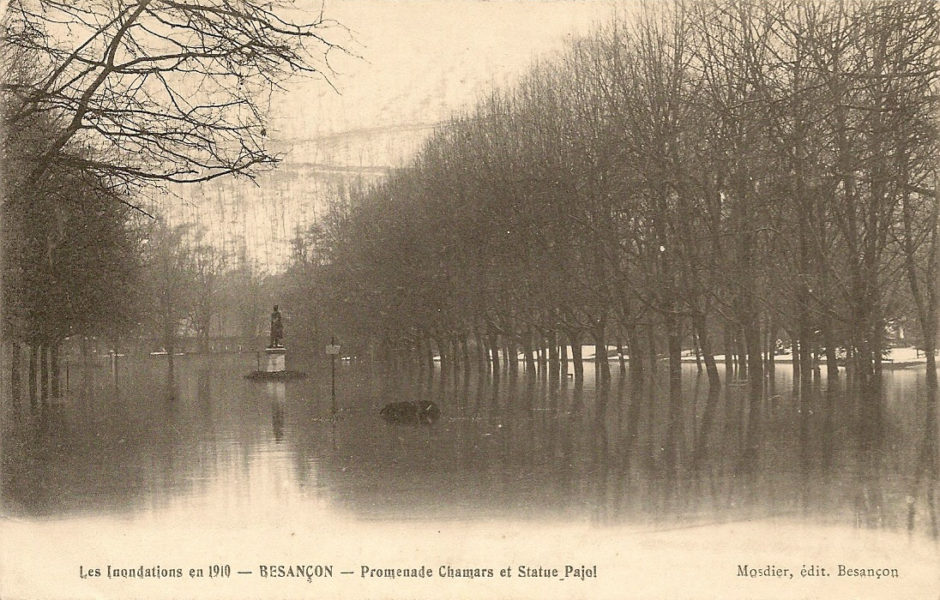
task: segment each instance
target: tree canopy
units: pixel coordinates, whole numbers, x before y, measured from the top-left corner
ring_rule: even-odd
[[[305,73],[328,78],[330,52],[343,49],[338,40],[343,29],[320,12],[311,14],[286,1],[210,0],[199,2],[160,0],[65,2],[57,0],[11,0],[2,21],[4,54],[28,57],[28,78],[4,78],[4,90],[15,93],[23,101],[15,107],[7,106],[7,126],[14,127],[38,114],[46,114],[60,125],[56,134],[37,147],[26,182],[34,185],[52,165],[67,162],[80,169],[92,171],[118,183],[203,181],[229,174],[250,175],[254,169],[274,163],[277,158],[267,147],[266,111],[270,95],[292,74]],[[62,154],[68,145],[82,146],[86,152]]]

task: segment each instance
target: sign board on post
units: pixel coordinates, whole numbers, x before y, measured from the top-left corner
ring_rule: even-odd
[[[340,353],[340,347],[341,346],[337,345],[328,344],[327,346],[326,344],[326,354],[331,355],[336,355]]]

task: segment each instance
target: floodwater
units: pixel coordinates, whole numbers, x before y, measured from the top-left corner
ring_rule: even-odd
[[[328,369],[306,364],[307,380],[258,384],[242,377],[255,367],[252,355],[178,358],[172,396],[167,388],[165,358],[121,359],[116,375],[107,367],[83,371],[70,366],[66,397],[32,409],[26,399],[15,410],[7,401],[3,423],[2,487],[4,513],[30,518],[96,514],[137,515],[169,510],[209,512],[218,517],[275,514],[289,507],[293,514],[343,513],[360,520],[493,519],[650,525],[708,523],[785,516],[808,522],[910,530],[935,537],[937,510],[931,512],[923,453],[925,388],[922,368],[885,372],[885,440],[872,450],[861,447],[852,399],[821,381],[810,400],[801,402],[788,365],[779,365],[753,425],[745,385],[726,385],[715,399],[707,396],[707,380],[686,364],[682,417],[670,423],[666,381],[637,387],[613,365],[610,388],[597,390],[589,362],[583,387],[566,378],[556,389],[534,373],[494,378],[476,372],[390,373],[377,366],[337,363],[335,418]],[[428,399],[439,404],[443,417],[433,426],[388,425],[378,415],[385,402]]]
[[[736,381],[709,398],[707,380],[685,365],[681,412],[669,400],[664,366],[653,385],[635,385],[612,364],[612,382],[598,389],[588,362],[583,386],[567,378],[554,387],[536,374],[490,376],[474,372],[394,373],[366,364],[337,363],[335,415],[327,362],[287,365],[310,374],[304,381],[259,384],[243,377],[256,367],[254,356],[179,357],[173,387],[167,387],[165,358],[123,358],[116,368],[69,369],[65,397],[32,407],[27,399],[3,404],[0,542],[0,596],[7,598],[442,598],[755,598],[936,597],[940,587],[935,477],[924,463],[925,393],[923,369],[885,372],[884,434],[880,442],[862,444],[853,399],[823,379],[808,398],[800,399],[788,365],[778,365],[763,402],[752,412],[746,385]],[[440,405],[442,418],[432,426],[386,424],[378,412],[388,402],[428,399]],[[742,577],[747,568],[828,569],[831,576],[842,565],[898,574],[890,577]],[[178,579],[85,577],[91,569],[179,568]],[[261,576],[263,564],[330,567],[330,576],[275,579]],[[423,567],[435,572],[432,580],[365,576],[362,569]],[[594,570],[596,577],[520,578],[519,567]],[[493,577],[466,579],[442,576],[450,568],[492,569]],[[225,571],[226,577],[200,576],[196,569]]]

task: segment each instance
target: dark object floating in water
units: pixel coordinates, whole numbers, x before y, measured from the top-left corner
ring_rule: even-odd
[[[438,420],[440,416],[440,408],[433,402],[429,401],[407,402],[389,403],[380,410],[380,414],[385,421],[390,423],[405,424],[432,424]]]
[[[255,381],[285,381],[295,379],[302,379],[307,377],[307,374],[303,372],[289,370],[268,372],[257,370],[245,375],[245,378]]]

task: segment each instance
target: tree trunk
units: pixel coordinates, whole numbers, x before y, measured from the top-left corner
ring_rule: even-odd
[[[540,372],[544,375],[544,371],[548,364],[549,358],[547,343],[547,338],[546,334],[540,331],[537,345],[538,353],[538,359],[540,368]]]
[[[569,341],[571,348],[574,373],[574,378],[576,382],[583,382],[583,364],[582,351],[580,337],[580,333],[575,331],[569,331],[568,334]]]
[[[695,311],[692,317],[694,330],[696,331],[706,371],[709,381],[709,388],[717,390],[721,387],[720,379],[707,330],[707,322],[705,314],[700,311]],[[726,372],[726,381],[729,376]]]
[[[748,355],[747,340],[746,336],[741,334],[740,329],[736,337],[736,344],[737,348],[736,353],[737,358],[739,377],[746,380],[749,376],[748,369]]]
[[[624,349],[622,341],[620,337],[618,336],[616,344],[621,376],[627,372]]]
[[[560,343],[559,346],[559,361],[560,365],[561,377],[567,378],[568,370],[568,347],[567,343]],[[557,332],[556,334],[556,343],[557,341]]]
[[[936,446],[938,397],[938,384],[936,354],[936,346],[938,322],[938,280],[936,276],[940,259],[940,230],[940,180],[935,175],[934,182],[935,196],[929,221],[930,227],[930,234],[924,242],[927,246],[925,278],[922,284],[917,269],[915,237],[913,230],[914,216],[908,193],[903,196],[902,210],[905,238],[905,264],[909,285],[914,302],[923,340],[923,348],[926,359],[926,387],[927,397],[926,408],[927,418],[922,453],[932,466],[932,473],[936,478],[937,468]]]
[[[761,340],[759,322],[755,313],[748,321],[744,332],[745,342],[747,349],[747,364],[750,386],[752,393],[752,399],[756,398],[758,402],[762,398],[763,390],[763,368],[760,338]]]
[[[678,316],[670,309],[664,316],[664,322],[666,330],[669,365],[669,413],[667,431],[673,433],[678,432],[681,426],[682,408],[681,370],[681,330]],[[677,440],[673,434],[667,437],[673,438],[671,443],[666,444],[666,461],[672,471],[676,465]]]
[[[442,374],[446,370],[449,364],[449,358],[445,344],[438,336],[433,338],[435,345],[440,361],[440,366]]]
[[[837,352],[831,325],[826,322],[822,327],[823,342],[825,345],[825,351],[827,367],[827,380],[830,387],[838,378],[838,361]]]
[[[655,332],[652,324],[648,324],[647,329],[648,347],[650,366],[651,373],[655,374],[657,372],[658,362],[656,343],[655,336]]]
[[[593,333],[595,344],[595,357],[596,379],[599,384],[610,381],[610,373],[605,336],[605,324],[602,322],[594,326]]]
[[[767,353],[765,361],[768,376],[771,381],[775,378],[775,357],[777,334],[777,326],[773,323],[773,319],[770,320],[772,321],[768,324],[766,349]]]
[[[507,344],[507,357],[509,370],[509,374],[512,376],[518,375],[518,348],[515,340],[509,337],[506,342]]]
[[[558,339],[557,333],[553,328],[548,335],[548,375],[552,386],[557,385],[560,371]]]
[[[636,324],[631,324],[626,329],[628,346],[629,362],[631,377],[638,381],[642,380],[644,373],[643,354],[640,348],[639,337]]]
[[[523,350],[525,365],[525,370],[531,373],[535,373],[536,369],[536,363],[533,354],[533,343],[532,345],[533,337],[531,327],[523,337]]]
[[[790,344],[791,352],[791,359],[793,372],[794,386],[797,386],[801,377],[801,360],[798,340],[791,338]]]

